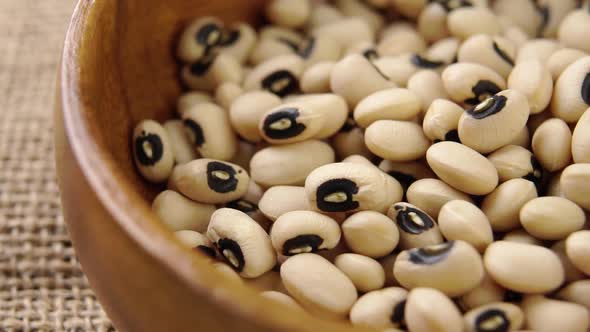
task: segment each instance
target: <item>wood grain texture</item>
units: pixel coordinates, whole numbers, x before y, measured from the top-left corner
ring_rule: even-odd
[[[172,116],[176,99],[181,91],[177,78],[178,68],[172,53],[176,36],[189,19],[206,14],[219,16],[228,22],[241,19],[255,22],[263,1],[234,1],[82,0],[77,6],[67,35],[59,77],[55,117],[56,158],[64,212],[79,259],[99,299],[120,331],[277,331],[366,331],[341,322],[327,321],[302,313],[289,311],[283,306],[258,297],[255,291],[228,279],[212,268],[204,257],[180,246],[151,212],[150,201],[159,188],[146,183],[137,175],[131,159],[129,139],[133,125],[141,119],[148,118],[164,120]]]

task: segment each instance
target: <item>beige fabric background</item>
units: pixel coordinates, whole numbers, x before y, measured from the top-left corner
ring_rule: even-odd
[[[68,237],[61,213],[57,186],[55,182],[52,143],[52,108],[56,68],[67,24],[74,5],[74,0],[0,0],[0,331],[114,331],[99,305],[80,269]]]

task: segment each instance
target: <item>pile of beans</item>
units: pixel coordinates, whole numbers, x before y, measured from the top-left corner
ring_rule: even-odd
[[[137,124],[131,140],[137,169],[147,181],[168,185],[153,201],[153,211],[187,246],[211,257],[211,263],[225,274],[260,290],[263,296],[318,315],[392,332],[522,331],[587,332],[590,325],[590,228],[586,218],[590,207],[590,5],[573,0],[339,0],[329,2],[303,0],[270,0],[265,12],[268,24],[257,31],[247,23],[226,24],[214,17],[199,17],[187,26],[177,44],[181,81],[188,91],[178,99],[177,117],[162,124],[148,119]]]

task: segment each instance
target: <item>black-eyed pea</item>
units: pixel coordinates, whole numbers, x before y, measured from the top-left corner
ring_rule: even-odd
[[[537,197],[537,191],[535,185],[530,181],[518,178],[509,180],[501,184],[491,193],[484,198],[481,206],[482,210],[489,220],[493,230],[496,232],[508,231],[520,227],[519,211],[527,202]]]
[[[429,288],[415,288],[409,292],[405,307],[405,320],[409,331],[416,332],[448,332],[463,331],[463,321],[461,313],[453,301],[443,293],[435,289]]]
[[[408,28],[396,26],[397,23],[393,23],[388,30],[382,32],[382,37],[377,46],[377,53],[382,56],[396,56],[408,53],[421,53],[427,50],[427,43],[417,30],[412,26],[408,27]]]
[[[304,42],[299,47],[298,54],[304,59],[306,68],[314,65],[314,64],[326,61],[337,61],[340,59],[342,52],[342,46],[336,41],[324,36],[319,36],[315,37],[311,37]]]
[[[558,40],[566,46],[586,52],[590,52],[590,46],[583,41],[587,38],[586,33],[590,27],[590,14],[587,7],[570,12],[562,21],[558,29]]]
[[[178,58],[185,63],[191,63],[198,60],[208,53],[214,48],[218,46],[223,36],[223,24],[218,18],[212,17],[203,17],[195,20],[188,25],[181,34],[176,52]]]
[[[586,279],[584,280],[579,280],[571,283],[558,292],[556,295],[557,298],[564,300],[568,302],[575,303],[585,306],[590,311],[590,279]]]
[[[448,240],[462,240],[471,245],[481,253],[483,253],[488,245],[493,242],[493,233],[489,221],[484,213],[475,205],[466,201],[458,200],[454,200],[445,204],[441,209],[437,220],[442,235]]]
[[[134,129],[132,137],[132,146],[134,162],[140,174],[147,180],[151,182],[158,183],[166,181],[172,172],[175,159],[172,145],[166,129],[156,122],[152,120],[144,120],[137,124]]]
[[[300,85],[302,92],[307,93],[326,93],[330,92],[330,79],[332,71],[336,63],[332,61],[323,61],[308,67],[303,73],[300,81]]]
[[[493,3],[493,9],[496,14],[507,18],[511,22],[522,29],[530,37],[536,36],[540,30],[543,22],[543,16],[535,2],[531,1],[498,0]]]
[[[433,61],[438,61],[442,62],[446,64],[450,64],[456,62],[457,58],[458,50],[462,42],[458,38],[452,37],[447,37],[449,38],[442,39],[432,44],[429,48],[425,54],[427,58]]]
[[[524,315],[521,309],[517,306],[511,303],[501,302],[495,302],[475,308],[465,313],[464,318],[466,329],[467,332],[501,331],[510,331],[517,330],[524,325]]]
[[[313,2],[312,5],[312,9],[310,17],[308,23],[307,30],[310,31],[320,26],[338,21],[344,18],[344,16],[341,11],[331,4],[322,2]]]
[[[575,332],[586,332],[590,326],[590,315],[588,309],[579,304],[568,302],[550,299],[540,295],[532,295],[526,297],[521,306],[524,312],[526,319],[528,328],[538,332],[568,331]]]
[[[348,17],[329,23],[320,26],[313,29],[311,33],[312,36],[322,36],[333,40],[339,43],[342,47],[347,48],[357,43],[364,41],[372,42],[374,41],[375,33],[367,22],[361,18],[355,17]]]
[[[498,173],[501,183],[516,178],[522,178],[530,181],[534,183],[539,193],[542,191],[544,176],[544,170],[532,153],[528,150],[516,145],[507,145],[497,150],[488,156],[488,160],[494,165]]]
[[[498,149],[506,145],[515,139],[526,125],[530,112],[528,102],[526,96],[515,90],[505,90],[487,99],[475,106],[465,111],[460,120],[458,127],[459,137],[462,143],[481,153],[488,153]]]
[[[417,94],[407,89],[396,88],[378,91],[371,94],[360,101],[354,110],[354,121],[362,128],[366,128],[377,120],[410,120],[416,117],[421,111],[422,106],[421,101]]]
[[[477,105],[505,89],[506,87],[506,82],[501,76],[491,69],[482,65],[473,63],[459,63],[448,66],[442,73],[442,79],[446,90],[452,100],[460,104],[464,103],[468,105]]]
[[[314,253],[321,250],[328,250],[334,248],[339,243],[341,236],[341,231],[338,223],[333,219],[329,217],[313,211],[291,211],[283,214],[274,221],[270,234],[273,246],[278,253],[287,256],[291,256],[303,253]]]
[[[468,194],[477,195],[484,195],[493,191],[498,184],[498,174],[496,169],[492,163],[486,158],[474,150],[464,145],[454,142],[441,142],[433,145],[427,150],[426,157],[429,165],[436,175],[442,180],[453,187]]]
[[[417,207],[408,203],[396,203],[387,211],[387,216],[397,223],[400,235],[399,245],[401,249],[406,249],[422,247],[439,244],[443,242],[443,238],[437,225],[433,218]]]
[[[586,278],[585,274],[582,272],[572,263],[567,255],[566,248],[566,240],[562,240],[557,242],[549,248],[559,257],[565,272],[565,280],[566,284],[576,281],[581,280]]]
[[[404,196],[406,196],[409,187],[415,182],[422,179],[430,178],[434,178],[436,177],[432,171],[425,165],[419,161],[409,162],[393,162],[388,160],[384,160],[379,164],[379,168],[397,180],[401,184],[404,191]]]
[[[276,39],[283,40],[287,43],[293,45],[299,45],[304,39],[303,35],[298,31],[294,29],[274,25],[263,26],[259,31],[259,36],[260,40],[272,38]]]
[[[371,166],[375,166],[372,161],[365,157],[361,155],[350,155],[342,160],[341,162],[359,163]]]
[[[566,240],[566,252],[568,257],[575,267],[576,267],[587,275],[590,275],[590,230],[582,230],[572,233]]]
[[[571,150],[573,157],[574,163],[590,163],[590,109],[587,109],[580,118],[577,123],[573,132],[571,139]]]
[[[305,181],[305,190],[312,209],[323,212],[352,212],[368,210],[373,210],[379,212],[385,212],[392,204],[401,201],[403,193],[401,184],[374,166],[361,163],[349,163],[332,163],[317,168],[311,172]]]
[[[257,90],[267,90],[281,97],[284,97],[290,94],[296,93],[299,89],[299,79],[304,69],[304,61],[299,55],[282,55],[268,60],[259,64],[246,76],[243,84],[244,90],[248,91]]]
[[[590,163],[583,163],[581,164],[576,164],[568,166],[562,173],[560,180],[560,188],[564,197],[574,202],[586,210],[590,210]]]
[[[350,312],[350,319],[352,324],[358,326],[364,326],[376,328],[405,328],[404,312],[408,291],[400,287],[390,287],[372,291],[361,296],[353,306]]]
[[[550,72],[554,81],[556,81],[566,68],[573,63],[581,58],[586,57],[587,53],[576,49],[570,48],[564,48],[554,52],[548,59],[546,64],[547,68]]]
[[[335,93],[345,98],[350,107],[355,107],[362,99],[375,92],[386,89],[396,87],[395,83],[391,82],[388,77],[383,74],[372,62],[362,55],[358,54],[350,54],[335,64],[331,72],[330,83],[331,90]]]
[[[249,61],[252,65],[257,66],[276,57],[288,55],[295,55],[298,51],[298,46],[299,44],[289,39],[282,37],[276,37],[272,37],[260,38],[252,50],[249,55]],[[248,76],[245,72],[244,77]],[[302,38],[298,36],[297,40]]]
[[[376,155],[385,159],[393,161],[410,161],[419,159],[423,157],[430,146],[430,142],[424,134],[420,125],[414,122],[390,120],[379,120],[369,125],[365,132],[365,143],[370,151]]]
[[[353,283],[359,292],[365,293],[383,288],[385,281],[385,273],[382,266],[375,259],[365,256],[352,253],[345,253],[337,256],[334,261],[335,266],[343,272]]]
[[[312,313],[330,317],[343,317],[347,315],[358,297],[356,288],[350,279],[335,266],[327,260],[316,254],[301,254],[290,257],[281,265],[280,272],[283,283],[291,296],[297,300],[301,305]]]
[[[177,113],[181,118],[184,111],[191,108],[195,105],[202,103],[210,103],[215,102],[210,94],[203,92],[194,91],[190,91],[183,94],[178,98],[177,105]]]
[[[336,0],[335,3],[336,6],[344,16],[351,17],[355,17],[362,18],[370,26],[373,31],[380,31],[383,26],[385,22],[384,18],[381,14],[366,3],[360,0]]]
[[[256,202],[249,200],[245,198],[242,198],[228,203],[223,206],[224,207],[234,209],[242,212],[247,214],[251,218],[257,222],[268,234],[272,225],[272,221],[267,218],[259,209]],[[254,183],[253,180],[249,182]]]
[[[190,230],[180,230],[175,232],[176,238],[180,241],[182,245],[194,250],[199,251],[203,254],[209,257],[214,258],[216,257],[216,252],[210,240],[205,236],[198,232]]]
[[[501,287],[486,273],[479,285],[459,298],[459,305],[466,311],[491,303],[503,301],[505,294],[505,289]]]
[[[569,234],[582,229],[586,221],[586,217],[584,211],[574,203],[562,197],[539,197],[528,202],[520,209],[520,220],[522,225],[526,231],[537,238],[544,240],[560,240],[566,238]]]
[[[152,204],[152,209],[164,224],[173,231],[186,230],[193,230],[199,232],[205,232],[209,223],[210,217],[216,210],[214,205],[195,202],[172,190],[166,190],[157,195]]]
[[[204,158],[195,160],[185,164],[176,166],[171,174],[168,185],[170,189],[178,191],[187,197],[195,201],[205,203],[218,204],[227,203],[240,198],[247,192],[250,179],[246,171],[239,166],[231,163],[218,160]]]
[[[456,9],[449,13],[447,20],[448,28],[452,36],[462,39],[466,39],[477,34],[497,35],[501,32],[501,28],[496,16],[492,11],[485,6],[475,6],[471,7],[464,7]]]
[[[190,89],[199,91],[212,92],[220,85],[225,82],[240,83],[243,77],[242,65],[232,56],[227,54],[219,53],[213,51],[206,54],[202,57],[191,63],[184,66],[181,71],[181,76],[182,80]]]
[[[267,5],[265,9],[265,15],[270,22],[279,26],[289,28],[299,28],[305,25],[311,14],[311,1],[307,0],[296,1],[286,0],[272,0]]]
[[[479,285],[484,275],[484,269],[481,256],[474,247],[463,241],[451,241],[440,244],[427,246],[404,251],[399,254],[394,266],[394,274],[397,280],[407,289],[412,289],[418,287],[427,287],[436,289],[451,297],[461,296]]]
[[[238,140],[232,128],[229,117],[226,111],[217,105],[212,103],[202,103],[194,106],[183,113],[183,122],[185,127],[185,131],[191,143],[195,145],[201,157],[224,160],[231,160],[237,151],[238,145]]]
[[[555,83],[554,92],[552,99],[551,110],[554,116],[560,118],[569,123],[577,122],[590,105],[590,56],[586,56],[574,62],[566,68]]]
[[[258,145],[258,146],[242,140],[240,140],[238,144],[238,150],[234,157],[230,162],[231,162],[240,166],[249,172],[250,168],[250,161],[255,153],[263,146]]]
[[[286,294],[280,292],[269,290],[270,291],[265,291],[260,293],[260,296],[273,301],[276,302],[280,303],[288,307],[289,309],[294,310],[300,310],[302,311],[303,309],[293,298]]]
[[[371,159],[375,156],[367,149],[364,139],[364,131],[356,125],[351,112],[347,121],[337,134],[332,137],[331,143],[339,159],[344,159],[352,155],[360,155],[370,159]]]
[[[458,52],[458,61],[476,63],[486,66],[492,69],[503,77],[507,79],[514,66],[514,62],[517,52],[517,48],[512,41],[498,36],[494,37],[484,34],[480,34],[471,37],[463,42]]]
[[[486,270],[495,281],[505,288],[518,292],[530,294],[533,293],[545,293],[556,289],[564,282],[564,271],[559,258],[553,251],[544,247],[535,245],[504,241],[497,241],[489,245],[484,255],[484,262]]]
[[[530,149],[530,143],[531,141],[528,127],[525,126],[520,132],[509,144],[510,145],[515,145],[520,146],[526,149]]]
[[[273,221],[275,220],[284,214],[291,211],[306,210],[310,210],[309,202],[307,200],[304,187],[290,186],[282,186],[274,186],[265,191],[258,204],[259,208],[266,217]]]
[[[526,96],[529,103],[531,114],[539,113],[545,110],[550,103],[553,90],[553,80],[549,71],[539,60],[533,59],[520,61],[512,71],[508,79],[508,89],[517,90]]]
[[[566,167],[570,164],[572,157],[572,134],[568,125],[563,120],[556,118],[545,120],[536,130],[532,140],[532,149],[536,158],[544,169],[550,172],[558,171]]]
[[[573,0],[546,0],[536,5],[544,16],[546,12],[548,17],[543,16],[543,23],[539,31],[542,36],[546,38],[556,38],[559,27],[564,18],[571,12],[575,10],[579,1]]]
[[[407,82],[407,89],[411,91],[419,97],[422,104],[421,108],[424,112],[430,107],[435,100],[440,99],[449,99],[448,95],[444,87],[440,74],[434,71],[428,70],[420,70],[413,75]]]
[[[355,253],[373,258],[383,257],[391,253],[397,246],[399,242],[399,231],[395,223],[385,215],[374,211],[360,211],[348,217],[341,225],[343,236],[349,248]]]
[[[418,207],[434,218],[438,218],[441,208],[448,202],[455,200],[462,200],[471,203],[473,202],[472,198],[468,195],[450,186],[441,180],[437,179],[433,176],[432,178],[428,178],[420,179],[411,184],[407,190],[406,194],[408,202]]]
[[[264,148],[259,151],[252,157],[250,165],[252,179],[260,185],[264,187],[269,187],[279,185],[303,185],[304,181],[312,171],[321,166],[335,162],[335,154],[330,145],[324,142],[316,140],[309,140],[302,142],[283,145],[271,146]]]
[[[528,41],[520,47],[516,61],[517,64],[524,61],[531,60],[537,60],[545,65],[552,54],[564,47],[558,42],[553,40],[547,39],[533,39]]]
[[[411,18],[417,18],[421,12],[428,3],[428,0],[392,0],[393,7],[400,13],[404,16]]]
[[[247,23],[240,22],[225,29],[217,46],[219,47],[221,52],[234,56],[239,63],[245,63],[250,53],[257,41],[257,34],[255,29]]]
[[[293,103],[299,104],[312,110],[326,119],[320,130],[313,138],[322,139],[329,138],[338,132],[346,123],[349,117],[349,110],[345,99],[337,94],[331,93],[325,93],[321,94],[310,94],[298,96],[294,96],[292,99]]]
[[[503,27],[501,36],[509,40],[515,45],[518,47],[520,47],[526,43],[530,38],[531,37],[525,33],[521,28],[515,25],[508,25],[510,26]]]
[[[447,19],[449,11],[442,2],[430,2],[421,12],[417,21],[418,30],[423,37],[429,42],[435,42],[449,36],[450,34],[447,24]],[[459,5],[468,4],[466,1],[456,1]]]
[[[385,56],[375,60],[375,64],[381,71],[386,76],[394,83],[402,87],[406,87],[410,78],[419,71],[425,69],[439,72],[444,69],[445,63],[437,60],[431,60],[419,54],[411,53],[407,53],[396,56]]]
[[[170,120],[165,122],[163,126],[167,133],[173,153],[176,164],[182,164],[188,162],[197,158],[197,153],[185,132],[184,126],[182,120]]]
[[[522,229],[516,229],[506,233],[502,239],[503,241],[519,243],[541,246],[544,244],[540,240],[529,234],[526,230]]]
[[[527,122],[527,126],[529,129],[530,135],[534,135],[534,133],[541,124],[548,119],[553,118],[553,117],[552,113],[548,110],[535,114],[531,114],[528,121]]]
[[[443,99],[435,99],[425,113],[422,125],[424,134],[432,141],[452,141],[459,142],[458,129],[459,121],[464,112],[463,108],[449,100]]]
[[[218,250],[229,264],[236,271],[244,278],[256,278],[271,270],[276,265],[276,256],[269,236],[256,222],[243,212],[233,209],[223,208],[216,211],[212,216],[207,232],[207,237],[214,243]]]
[[[275,108],[283,103],[277,95],[267,91],[251,91],[243,94],[236,98],[229,109],[229,116],[232,127],[241,137],[251,142],[258,142],[262,140],[258,126],[262,116],[270,110]]]
[[[214,99],[215,97],[215,102],[226,110],[229,110],[232,104],[238,97],[244,93],[244,92],[240,84],[233,82],[226,82],[219,85],[216,89]]]

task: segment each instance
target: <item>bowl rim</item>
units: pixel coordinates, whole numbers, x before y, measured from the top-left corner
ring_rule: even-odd
[[[80,96],[84,88],[80,74],[83,64],[79,58],[84,46],[84,37],[96,18],[97,6],[102,6],[100,1],[88,0],[79,0],[75,7],[66,35],[58,75],[59,92],[58,101],[61,105],[65,135],[71,148],[74,159],[98,200],[112,217],[125,234],[150,256],[176,276],[195,293],[209,301],[218,303],[241,318],[252,320],[270,329],[296,331],[315,332],[319,329],[327,331],[375,331],[371,329],[354,327],[348,323],[326,320],[304,312],[289,311],[288,315],[284,314],[289,307],[257,296],[257,292],[228,278],[212,267],[207,259],[182,246],[157,218],[147,203],[132,187],[130,182],[120,169],[104,143],[98,126],[92,122],[84,110],[92,108],[90,101],[85,101]],[[241,294],[239,303],[235,301],[236,293]]]

